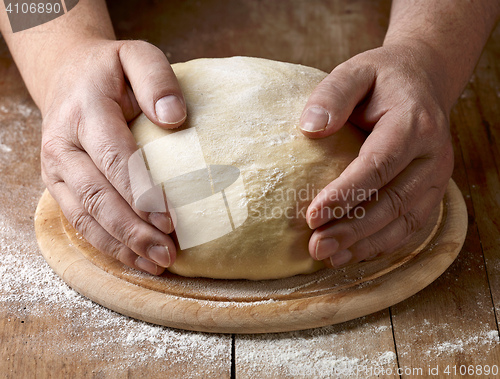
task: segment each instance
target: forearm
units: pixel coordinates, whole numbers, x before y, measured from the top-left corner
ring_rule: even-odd
[[[7,14],[4,6],[4,2],[0,2],[0,29],[8,45],[12,55],[29,91],[39,108],[43,110],[45,99],[45,92],[47,87],[54,78],[54,70],[58,68],[58,60],[61,55],[66,53],[71,46],[82,43],[86,40],[97,39],[115,39],[112,24],[104,0],[81,0],[77,6],[66,14],[46,23],[27,30],[12,33]]]
[[[440,97],[444,99],[446,108],[450,108],[462,91],[472,73],[487,40],[500,15],[500,2],[496,0],[467,1],[463,0],[422,0],[418,1],[410,0],[394,0],[392,4],[391,19],[384,45],[399,44],[424,48],[416,53],[420,53],[429,62],[429,66],[423,69],[433,70],[436,80],[442,81]]]

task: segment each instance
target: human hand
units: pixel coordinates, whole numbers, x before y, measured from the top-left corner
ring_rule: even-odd
[[[69,222],[96,248],[131,267],[157,275],[174,262],[176,254],[175,244],[169,235],[173,230],[173,223],[168,213],[148,213],[136,208],[130,186],[128,159],[137,149],[135,141],[126,123],[143,111],[150,120],[161,127],[172,128],[180,126],[186,117],[186,109],[183,97],[174,74],[164,54],[157,48],[143,41],[117,41],[92,39],[78,44],[64,51],[64,56],[59,57],[57,66],[47,76],[45,95],[42,104],[43,125],[41,159],[43,179],[52,196],[56,199]]]
[[[439,74],[443,73],[437,60],[424,46],[389,45],[359,54],[335,68],[317,87],[308,100],[300,124],[304,135],[313,138],[326,137],[338,131],[348,120],[359,127],[371,132],[361,148],[359,155],[340,176],[324,188],[309,205],[306,218],[310,227],[315,230],[309,242],[309,251],[312,257],[334,267],[340,267],[391,252],[406,238],[422,226],[443,196],[453,169],[453,151],[450,137],[448,115],[455,99],[448,99]],[[338,194],[348,194],[351,190],[364,195],[364,202],[339,199]],[[335,219],[332,209],[341,210],[345,216],[350,209],[350,217]],[[362,207],[364,211],[354,212],[356,207]],[[365,215],[356,219],[352,214]]]

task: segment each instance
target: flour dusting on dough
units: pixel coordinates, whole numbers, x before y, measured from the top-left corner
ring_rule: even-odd
[[[238,168],[245,188],[245,198],[234,201],[241,213],[249,216],[238,227],[221,230],[226,223],[223,211],[217,220],[203,227],[204,234],[220,236],[204,244],[191,245],[181,251],[175,263],[168,270],[181,275],[231,279],[273,279],[313,272],[323,267],[322,263],[311,259],[307,247],[307,242],[312,232],[305,221],[305,209],[313,198],[311,192],[298,198],[297,194],[302,191],[316,191],[334,180],[356,156],[365,136],[355,127],[347,125],[332,137],[312,140],[304,136],[298,129],[300,117],[308,98],[316,86],[327,74],[314,68],[257,58],[234,57],[219,59],[201,59],[178,64],[172,66],[185,97],[189,115],[183,128],[196,132],[207,165],[226,165]],[[142,115],[133,122],[131,129],[139,144],[144,145],[176,131],[168,131],[155,126]],[[186,213],[186,225],[195,225],[198,212]],[[172,160],[162,163],[155,162],[155,166],[177,165]],[[202,214],[205,220],[210,218],[210,210]],[[189,152],[191,146],[186,145],[181,151]],[[188,190],[196,192],[196,184]]]

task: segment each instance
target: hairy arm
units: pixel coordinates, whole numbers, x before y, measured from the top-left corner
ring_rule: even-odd
[[[312,138],[322,138],[337,132],[348,120],[370,132],[357,157],[339,177],[330,183],[310,204],[306,219],[314,231],[309,244],[310,255],[317,259],[325,259],[336,268],[391,252],[424,224],[432,211],[442,198],[453,169],[453,154],[448,121],[451,109],[469,79],[484,46],[500,14],[500,2],[493,0],[468,1],[464,0],[394,0],[392,7],[390,24],[382,47],[361,53],[336,67],[313,92],[305,107],[300,123],[303,133]],[[368,198],[358,202],[338,201],[334,195],[340,191],[347,192],[353,189],[363,190],[368,194],[378,191],[378,199]],[[347,218],[335,219],[327,209],[341,206],[346,212],[354,207],[364,207],[363,219]]]
[[[473,71],[491,31],[500,17],[500,0],[452,0],[428,1],[394,0],[392,4],[390,24],[383,45],[398,45],[419,46],[434,58],[428,57],[429,62],[433,62],[435,66],[428,67],[435,73],[435,82],[442,82],[443,91],[441,95],[446,99],[449,109],[462,92]]]
[[[0,27],[28,89],[43,116],[41,157],[42,177],[49,191],[58,202],[66,218],[96,248],[132,267],[158,275],[174,262],[176,254],[175,245],[169,234],[173,231],[173,224],[168,212],[147,212],[136,208],[131,190],[128,160],[138,148],[127,124],[142,111],[149,119],[160,127],[171,128],[181,125],[186,117],[185,103],[174,74],[165,56],[158,48],[142,41],[116,41],[108,11],[104,0],[81,0],[70,12],[53,20],[30,29],[12,33],[3,3],[0,12]]]
[[[26,85],[37,106],[43,111],[45,110],[45,97],[47,93],[47,87],[53,80],[54,70],[58,69],[60,57],[70,50],[72,46],[78,45],[90,40],[116,40],[110,18],[104,0],[95,0],[93,1],[82,1],[71,11],[51,21],[29,29],[12,33],[4,2],[0,2],[0,29]]]

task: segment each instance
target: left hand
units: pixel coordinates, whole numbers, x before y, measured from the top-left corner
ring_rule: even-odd
[[[309,243],[309,252],[314,259],[323,260],[334,267],[340,267],[393,251],[403,240],[421,227],[442,198],[453,170],[453,150],[450,137],[448,116],[453,100],[444,98],[445,88],[440,88],[439,65],[430,51],[426,51],[424,46],[389,45],[362,53],[336,67],[317,87],[308,100],[300,123],[303,134],[312,138],[326,137],[338,131],[348,120],[359,127],[371,132],[361,148],[359,155],[340,176],[324,188],[311,203],[307,212],[307,222],[314,231]],[[340,195],[351,192],[366,194],[366,201],[339,200]],[[338,219],[334,218],[333,209],[342,209],[347,216]],[[369,197],[374,191],[378,192],[377,196]],[[353,212],[354,207],[364,208]]]

